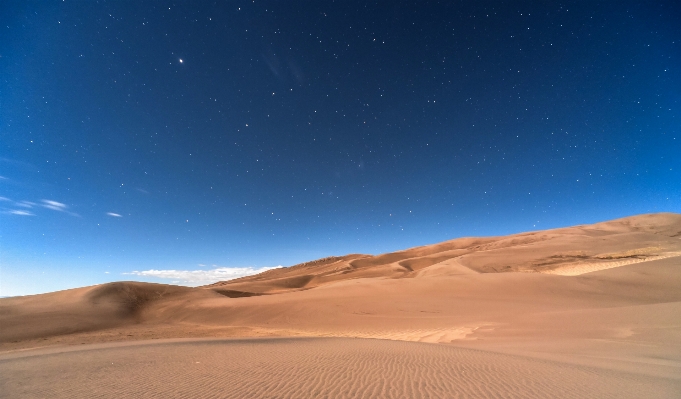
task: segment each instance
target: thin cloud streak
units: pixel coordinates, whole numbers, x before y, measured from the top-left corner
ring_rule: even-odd
[[[11,210],[6,213],[8,213],[13,215],[24,216],[34,216],[36,215],[28,211],[20,210]]]
[[[134,271],[122,274],[126,275],[133,275],[143,277],[152,277],[179,281],[181,285],[196,286],[204,285],[220,281],[230,280],[260,273],[270,270],[280,268],[281,266],[275,267],[263,267],[259,268],[247,267],[238,268],[222,267],[210,270],[156,270],[154,269],[142,271]]]
[[[122,215],[115,213],[111,212],[107,212],[106,215],[113,217],[116,217],[121,218],[122,216]]]
[[[51,209],[57,211],[65,212],[67,207],[68,206],[64,204],[56,201],[43,199],[42,202],[43,202],[42,206],[48,209]]]
[[[66,213],[72,216],[77,216],[77,217],[81,216],[76,213],[68,211],[68,206],[65,204],[56,201],[43,199],[41,205],[45,208],[57,211]]]

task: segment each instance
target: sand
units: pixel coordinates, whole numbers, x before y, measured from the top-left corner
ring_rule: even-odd
[[[122,282],[34,296],[0,299],[0,391],[11,397],[340,397],[681,397],[681,214],[653,214],[591,225],[499,237],[465,238],[378,256],[356,255],[329,258],[201,288]]]
[[[103,345],[66,351],[38,351],[0,358],[1,390],[14,397],[87,398],[110,397],[124,398],[153,397],[192,398],[196,397],[247,398],[484,398],[617,398],[674,397],[679,394],[679,382],[674,380],[483,351],[431,344],[363,339],[285,338],[165,342],[127,345]]]

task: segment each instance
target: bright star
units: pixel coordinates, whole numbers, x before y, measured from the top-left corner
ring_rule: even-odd
[[[183,60],[181,59],[178,60],[180,61],[178,62],[183,63]]]

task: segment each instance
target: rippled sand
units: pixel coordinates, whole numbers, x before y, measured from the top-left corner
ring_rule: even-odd
[[[73,350],[36,353],[16,353],[0,357],[0,389],[4,397],[67,398],[298,398],[618,398],[674,398],[681,394],[681,383],[677,380],[660,378],[510,355],[440,345],[367,339],[323,338],[285,338],[170,342],[82,347]]]

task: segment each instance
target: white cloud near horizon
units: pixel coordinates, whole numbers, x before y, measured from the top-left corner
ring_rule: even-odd
[[[258,268],[248,267],[220,267],[209,270],[158,270],[154,269],[142,271],[134,271],[122,274],[127,275],[133,275],[143,277],[154,277],[163,279],[178,280],[172,282],[190,286],[197,286],[209,284],[220,281],[225,281],[256,274],[282,267],[281,265],[274,267],[262,267]]]
[[[118,218],[122,217],[122,215],[115,213],[111,212],[107,212],[106,215],[114,217],[118,217]]]

